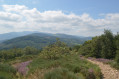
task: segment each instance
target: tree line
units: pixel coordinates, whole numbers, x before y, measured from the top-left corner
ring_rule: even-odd
[[[119,61],[119,34],[118,32],[115,36],[110,30],[104,30],[104,34],[103,34],[99,36],[93,37],[92,40],[87,41],[82,45],[78,47],[79,46],[75,46],[75,50],[76,50],[81,54],[88,57],[102,58],[111,59],[115,59],[118,63]]]
[[[0,53],[0,62],[8,60],[14,59],[18,57],[21,57],[31,55],[36,55],[41,52],[39,51],[41,50],[35,49],[37,48],[29,47],[30,46],[23,48],[14,48],[7,50],[1,50]]]

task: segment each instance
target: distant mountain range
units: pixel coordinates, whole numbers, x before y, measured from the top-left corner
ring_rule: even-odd
[[[56,40],[56,38],[60,38],[60,40],[64,42],[69,46],[71,46],[84,43],[84,41],[89,40],[92,38],[90,37],[82,37],[70,35],[62,34],[52,34],[48,33],[34,32],[29,32],[25,31],[27,32],[13,32],[4,34],[0,34],[0,41],[1,41],[0,45],[0,49],[8,49],[16,47],[17,48],[23,48],[27,46],[30,46],[41,49],[42,48],[47,45],[54,43]]]
[[[23,32],[12,32],[8,33],[0,34],[0,41],[4,41],[10,39],[18,37],[23,36],[34,33],[38,33],[36,32],[29,31],[25,31]]]

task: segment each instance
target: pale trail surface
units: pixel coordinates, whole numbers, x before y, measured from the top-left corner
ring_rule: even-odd
[[[101,62],[95,60],[87,59],[89,61],[93,63],[93,64],[97,64],[100,68],[103,75],[103,79],[119,79],[119,71],[118,71],[115,69],[111,67],[109,66],[111,65],[105,64],[104,64]]]

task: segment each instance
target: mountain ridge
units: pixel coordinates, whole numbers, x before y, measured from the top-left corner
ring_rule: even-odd
[[[36,32],[38,33],[33,33],[23,36],[17,37],[7,40],[6,40],[1,43],[0,44],[0,49],[8,49],[16,47],[17,48],[23,48],[27,46],[29,46],[41,49],[42,48],[46,46],[55,42],[56,42],[56,38],[58,38],[63,42],[64,42],[69,46],[71,46],[84,43],[85,40],[86,42],[87,39],[84,40],[84,37],[83,39],[79,37],[70,35],[62,34],[52,34],[48,33]]]

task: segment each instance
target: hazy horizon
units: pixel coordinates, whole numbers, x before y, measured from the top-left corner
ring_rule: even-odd
[[[94,37],[92,36],[83,36],[70,34],[60,33],[51,33],[45,32],[33,31],[25,31],[15,32],[16,31],[12,32],[8,32],[4,33],[0,33],[0,35],[9,34],[10,35],[12,33],[12,34],[15,33],[24,33],[24,32],[29,34],[25,34],[27,35],[37,33],[38,33],[51,34],[59,34],[68,35],[80,37]],[[24,36],[24,35],[23,34],[23,36]],[[19,37],[19,36],[18,35],[18,37]]]

